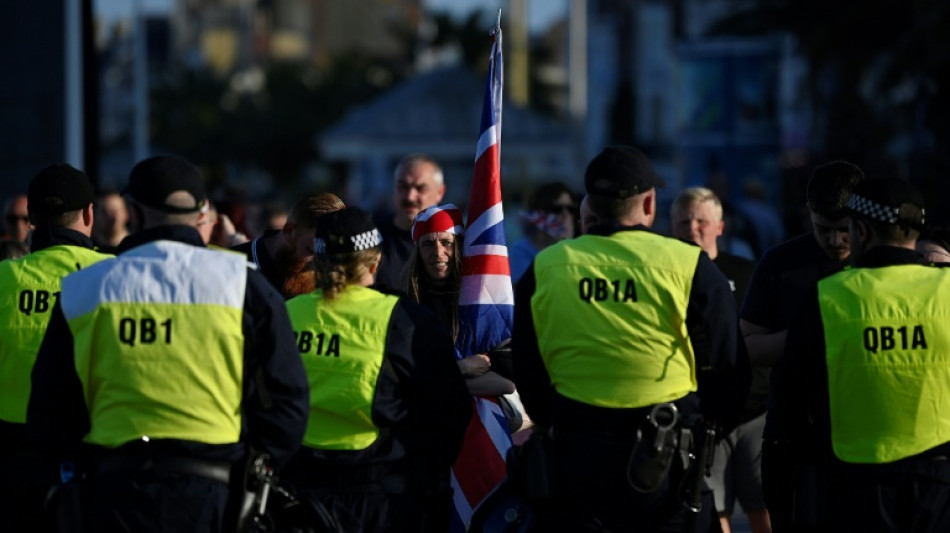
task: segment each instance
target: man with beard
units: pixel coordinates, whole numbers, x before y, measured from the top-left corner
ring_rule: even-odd
[[[332,193],[320,192],[303,198],[294,205],[283,228],[279,230],[268,230],[261,236],[251,241],[231,247],[231,250],[244,253],[274,287],[287,299],[314,291],[315,285],[312,261],[313,257],[313,240],[318,217],[327,213],[343,209],[345,205],[341,199]]]
[[[398,291],[405,292],[407,288],[405,267],[414,249],[414,244],[411,234],[411,227],[416,215],[424,209],[440,203],[445,193],[444,179],[442,169],[436,161],[427,155],[413,154],[402,159],[394,171],[394,202],[395,214],[391,217],[385,216],[376,218],[375,222],[382,237],[382,260],[378,268],[374,288],[386,292]]]

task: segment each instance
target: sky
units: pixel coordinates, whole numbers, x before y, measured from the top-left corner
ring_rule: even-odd
[[[132,15],[134,6],[140,5],[148,12],[164,13],[169,11],[175,0],[94,0],[94,10],[108,21],[124,18],[128,18]],[[525,0],[528,2],[529,28],[532,33],[545,30],[560,17],[566,14],[568,7],[568,0]],[[503,8],[502,17],[505,17],[504,9],[507,5],[507,0],[424,0],[424,4],[433,10],[448,11],[460,17],[464,16],[476,9],[488,10],[496,13],[499,7]]]
[[[525,0],[528,6],[529,30],[533,33],[545,30],[555,21],[566,14],[568,9],[568,0]],[[508,2],[504,0],[425,0],[425,4],[432,10],[448,11],[462,17],[477,9],[485,10],[496,14],[499,7],[503,9],[502,14],[503,20]]]
[[[168,13],[173,3],[173,0],[93,0],[93,5],[95,12],[108,20],[113,20],[130,17],[133,12],[134,7],[138,4],[148,12]]]

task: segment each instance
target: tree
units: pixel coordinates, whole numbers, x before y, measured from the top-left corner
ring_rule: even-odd
[[[887,0],[758,0],[753,7],[720,21],[711,31],[715,34],[753,34],[787,32],[796,37],[801,52],[808,60],[811,68],[810,89],[823,132],[821,150],[827,154],[875,164],[874,154],[883,154],[896,133],[910,134],[912,138],[923,139],[933,136],[935,147],[927,152],[940,155],[936,158],[928,157],[922,173],[946,172],[950,164],[950,103],[944,98],[932,98],[950,86],[950,40],[946,37],[950,28],[950,4],[939,0],[912,0],[908,2],[894,2]]]

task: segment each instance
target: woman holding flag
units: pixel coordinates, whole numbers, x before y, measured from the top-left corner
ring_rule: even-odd
[[[511,390],[500,375],[489,373],[490,368],[498,370],[504,367],[499,356],[485,355],[497,352],[511,337],[514,300],[504,232],[500,180],[501,176],[500,153],[503,76],[501,14],[499,9],[499,22],[491,32],[492,48],[469,199],[468,225],[463,238],[461,214],[453,205],[416,215],[419,237],[435,233],[431,251],[416,250],[418,266],[413,277],[419,289],[416,296],[420,301],[430,300],[452,330],[462,372],[481,377],[467,380],[476,395],[470,401],[472,415],[459,456],[452,468],[454,511],[450,531],[464,531],[476,510],[502,483],[506,476],[505,457],[512,444],[506,417],[494,395]],[[474,385],[489,385],[496,376],[505,388],[478,390]],[[425,292],[427,286],[444,293],[440,295]],[[421,259],[430,258],[428,265]]]
[[[459,334],[459,312],[458,307],[461,282],[462,257],[461,246],[463,233],[461,212],[453,203],[429,207],[418,214],[412,226],[412,236],[415,247],[409,266],[409,297],[430,309],[456,342]],[[478,396],[500,396],[513,393],[516,388],[510,378],[512,374],[511,354],[507,340],[487,354],[478,354],[458,359],[458,365],[471,394]]]
[[[505,339],[493,349],[463,357],[457,352],[457,363],[471,394],[475,413],[469,425],[461,453],[453,468],[453,484],[455,504],[453,531],[462,531],[475,510],[506,477],[505,455],[511,444],[511,419],[512,412],[503,408],[506,404],[500,397],[515,392],[514,384],[510,379],[512,370],[510,349]],[[434,312],[444,328],[452,334],[457,346],[463,346],[467,329],[460,334],[459,300],[462,282],[462,240],[464,235],[461,211],[452,204],[429,207],[418,214],[412,226],[412,237],[416,245],[409,266],[409,297],[421,303]]]

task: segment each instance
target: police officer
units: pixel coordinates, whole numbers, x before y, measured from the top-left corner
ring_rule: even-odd
[[[517,286],[513,343],[516,383],[529,416],[553,435],[555,494],[553,504],[538,510],[539,531],[682,531],[686,517],[679,487],[686,484],[681,451],[691,447],[685,428],[691,426],[696,436],[706,427],[723,426],[725,432],[735,426],[749,382],[748,362],[736,356],[737,324],[735,305],[728,282],[702,249],[649,231],[656,216],[656,187],[665,186],[645,156],[634,147],[618,146],[606,148],[588,164],[584,178],[590,207],[599,222],[586,235],[544,249]],[[715,520],[711,497],[707,492],[696,527],[701,530]],[[662,452],[650,453],[656,443]]]
[[[924,198],[909,182],[898,179],[867,180],[857,185],[847,203],[853,267],[819,281],[817,295],[808,302],[801,317],[789,330],[787,350],[798,355],[790,361],[790,375],[799,385],[789,420],[797,433],[817,433],[826,458],[823,465],[832,482],[827,495],[829,506],[821,510],[833,531],[950,531],[950,404],[950,330],[946,327],[950,298],[950,270],[927,265],[914,246],[925,221]]]
[[[195,166],[176,156],[158,156],[141,161],[132,169],[126,192],[143,230],[121,241],[119,255],[66,277],[36,362],[27,422],[50,462],[86,472],[87,531],[234,531],[233,518],[225,515],[231,484],[241,484],[234,471],[253,451],[268,454],[275,469],[281,467],[300,444],[306,422],[308,388],[282,298],[240,255],[205,249],[196,227],[205,196],[202,178]]]
[[[28,212],[35,228],[31,243],[32,253],[18,260],[0,262],[0,368],[0,458],[4,474],[0,479],[0,515],[12,530],[34,530],[40,527],[38,522],[21,522],[21,520],[38,520],[43,499],[41,487],[29,482],[36,481],[36,475],[23,472],[24,456],[28,450],[25,435],[27,404],[30,394],[30,375],[54,304],[59,296],[61,277],[110,256],[95,252],[90,237],[93,220],[93,187],[83,172],[65,164],[55,164],[42,169],[30,182],[28,188]]]
[[[380,236],[370,214],[356,208],[348,208],[319,217],[314,247],[318,290],[287,301],[299,349],[308,373],[311,388],[310,417],[302,447],[283,476],[307,497],[317,499],[332,513],[344,531],[447,531],[450,507],[449,470],[459,452],[471,413],[471,400],[455,360],[453,344],[447,332],[437,324],[435,317],[419,304],[370,289],[381,259]]]

